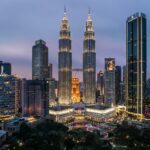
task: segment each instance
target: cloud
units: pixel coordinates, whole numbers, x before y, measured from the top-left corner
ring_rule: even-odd
[[[0,0],[0,5],[0,59],[4,61],[10,61],[13,65],[13,73],[16,73],[23,77],[31,78],[31,65],[32,47],[35,41],[41,38],[46,41],[49,48],[49,62],[53,63],[54,69],[54,75],[57,79],[58,69],[58,43],[60,24],[63,14],[64,4],[67,8],[67,13],[69,21],[71,28],[72,42],[73,62],[73,67],[82,68],[82,58],[83,40],[83,36],[85,24],[87,17],[88,7],[92,8],[91,9],[92,17],[93,20],[96,38],[97,66],[97,71],[103,70],[104,66],[104,57],[116,57],[116,64],[123,66],[125,63],[126,40],[125,36],[126,32],[126,20],[128,16],[136,12],[143,12],[147,14],[147,18],[149,18],[150,11],[149,7],[150,1],[142,0],[128,0],[124,1],[116,0],[76,0],[54,0],[56,1],[48,0],[13,0],[13,3],[9,0]],[[149,38],[150,30],[150,19],[147,19],[148,23],[148,27],[147,31],[148,35],[148,50],[149,50],[150,44],[150,36]],[[148,59],[148,76],[150,77],[150,60]],[[150,58],[150,52],[148,51],[148,58]]]

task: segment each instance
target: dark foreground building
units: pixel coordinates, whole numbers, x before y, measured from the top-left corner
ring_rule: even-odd
[[[48,115],[48,111],[49,95],[49,83],[47,81],[43,80],[25,80],[25,78],[22,82],[22,104],[23,116],[37,115],[38,116],[44,116]]]

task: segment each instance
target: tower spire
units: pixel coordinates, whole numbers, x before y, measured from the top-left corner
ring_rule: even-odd
[[[88,11],[88,15],[91,15],[91,8],[89,6]]]
[[[89,6],[88,11],[88,21],[92,21],[91,14],[91,8]]]
[[[67,12],[66,7],[67,6],[64,6],[64,14],[65,16]]]

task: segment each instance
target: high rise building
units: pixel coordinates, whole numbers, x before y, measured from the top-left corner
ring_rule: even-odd
[[[11,63],[0,61],[0,74],[4,74],[11,75]]]
[[[49,101],[55,100],[56,99],[56,95],[55,90],[56,90],[56,86],[55,83],[56,85],[56,80],[54,78],[50,78],[48,79],[49,85]]]
[[[33,81],[35,79],[43,80],[42,79],[48,78],[49,75],[48,70],[48,47],[46,46],[46,42],[42,40],[39,40],[35,42],[35,44],[32,49],[32,77]]]
[[[52,64],[48,64],[48,68],[49,78],[51,78],[52,80],[53,76],[53,65]]]
[[[115,89],[116,93],[115,94],[115,98],[116,104],[119,104],[120,102],[121,94],[121,90],[120,92],[121,88],[120,90],[121,76],[121,66],[116,66],[115,69]]]
[[[116,89],[115,84],[115,59],[113,58],[105,58],[105,65],[104,80],[104,89],[105,105],[109,107],[112,107],[116,105],[115,96],[115,87]]]
[[[49,100],[48,102],[49,96],[48,94],[49,90],[49,83],[45,80],[29,80],[23,79],[22,84],[22,112],[23,116],[37,115],[38,116],[44,116],[48,115],[48,106]]]
[[[147,89],[146,92],[147,90],[146,94],[147,92],[147,97],[150,98],[150,79],[148,79],[147,82]]]
[[[143,114],[143,110],[144,106],[143,103],[145,98],[146,92],[145,94],[146,88],[146,75],[147,71],[146,62],[146,57],[147,49],[146,51],[147,38],[146,33],[147,35],[146,22],[147,22],[145,14],[141,13],[137,13],[127,18],[126,27],[126,68],[126,78],[127,76],[126,83],[126,101],[127,111],[136,113],[141,114]]]
[[[0,74],[0,115],[15,115],[16,111],[14,110],[18,109],[18,106],[15,105],[17,100],[20,100],[18,96],[20,95],[19,90],[15,90],[18,89],[18,83],[17,85],[18,79],[16,76],[4,74]]]
[[[62,105],[67,105],[71,103],[71,92],[72,72],[72,60],[71,43],[71,37],[70,28],[67,17],[66,13],[66,9],[64,12],[64,16],[62,20],[60,29],[59,46],[59,66],[58,64],[59,72],[59,76],[58,74],[59,80],[58,86],[59,104]]]
[[[125,104],[126,98],[126,65],[124,65],[123,68],[123,76],[122,89],[123,90],[122,93],[122,100],[123,104]]]
[[[99,94],[100,96],[104,96],[104,73],[102,71],[98,71],[100,72],[97,74],[97,89],[99,92]]]
[[[87,104],[92,104],[96,102],[96,69],[96,61],[95,44],[95,36],[93,24],[90,12],[89,12],[87,21],[86,22],[85,30],[84,35],[83,52],[83,102]]]
[[[79,78],[75,77],[73,77],[72,80],[72,103],[79,103],[80,101],[80,91]]]

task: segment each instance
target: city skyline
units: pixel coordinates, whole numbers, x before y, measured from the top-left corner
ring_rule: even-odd
[[[30,1],[30,4],[28,1],[20,2],[16,0],[11,5],[8,1],[0,1],[0,18],[2,19],[1,24],[2,28],[0,30],[1,35],[0,38],[0,60],[3,61],[12,63],[12,70],[13,74],[17,74],[21,77],[31,78],[32,70],[31,71],[32,57],[32,46],[37,39],[42,39],[46,42],[49,49],[49,63],[52,63],[54,67],[54,77],[58,77],[58,55],[57,57],[58,49],[58,45],[59,31],[60,23],[63,15],[64,3],[67,8],[67,15],[71,28],[72,38],[73,68],[82,68],[82,50],[83,36],[85,23],[88,13],[88,7],[92,8],[91,9],[91,13],[94,25],[95,32],[96,38],[96,44],[97,62],[96,64],[97,68],[96,73],[100,70],[104,70],[104,58],[109,57],[114,57],[116,60],[116,65],[120,65],[122,66],[126,64],[126,38],[126,20],[128,16],[137,12],[142,12],[146,14],[148,20],[147,33],[148,49],[150,44],[149,39],[149,30],[150,32],[149,23],[149,14],[150,12],[148,7],[150,2],[145,2],[141,1],[137,2],[136,0],[123,2],[118,2],[118,0],[108,1],[104,2],[104,0],[100,1],[96,0],[92,1],[91,0],[79,2],[62,1],[58,3],[58,0],[55,2],[50,2],[46,1],[43,3],[39,0],[34,4],[35,0]],[[148,77],[150,77],[149,65],[147,65]],[[150,55],[149,50],[147,57]],[[42,8],[38,7],[42,4]],[[147,64],[150,64],[149,59]],[[53,3],[53,6],[49,5]],[[74,7],[76,5],[78,9]],[[57,7],[57,13],[55,12]],[[21,8],[24,6],[23,10]],[[121,9],[123,11],[120,13]]]

